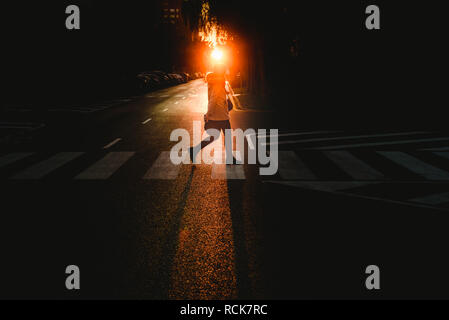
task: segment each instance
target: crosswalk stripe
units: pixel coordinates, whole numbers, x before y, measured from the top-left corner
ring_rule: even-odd
[[[449,192],[445,193],[437,194],[435,194],[423,197],[412,199],[408,201],[421,203],[429,205],[438,205],[446,203],[449,203]]]
[[[245,174],[244,170],[243,165],[235,165],[217,164],[213,163],[212,166],[211,178],[215,180],[245,180]]]
[[[287,133],[283,133],[276,135],[269,135],[271,134],[265,135],[259,135],[256,137],[261,138],[280,137],[298,136],[311,135],[323,134],[330,133],[336,133],[340,131],[312,131],[310,132],[301,132]]]
[[[432,142],[449,141],[449,137],[445,137],[441,138],[430,138],[422,139],[404,140],[400,140],[385,142],[362,143],[358,144],[353,144],[335,145],[323,147],[309,148],[307,149],[316,150],[326,150],[355,148],[366,147],[380,146],[395,145],[412,144],[417,143]]]
[[[181,165],[177,165],[173,164],[170,158],[170,151],[163,151],[159,156],[150,169],[145,175],[143,179],[164,180],[172,180],[176,179],[180,171]]]
[[[65,152],[63,153],[59,153],[54,156],[39,163],[21,172],[13,177],[13,179],[40,179],[55,170],[63,166],[69,162],[77,158],[83,154],[83,152]]]
[[[279,163],[279,173],[282,179],[289,180],[296,180],[294,179],[303,180],[316,180],[317,178],[303,162],[303,161],[299,159],[293,151],[279,151],[278,155]]]
[[[34,153],[13,153],[0,157],[0,168],[6,166],[15,162],[23,159],[33,154]]]
[[[428,164],[414,157],[402,152],[388,151],[379,151],[377,153],[402,166],[413,172],[422,176],[430,180],[449,180],[449,173],[443,170]]]
[[[214,150],[213,156],[210,151],[209,153],[208,151],[202,153],[201,156],[202,156],[201,160],[203,163],[214,164],[212,163],[219,164],[226,164],[226,151],[222,151],[221,153],[215,150],[220,149],[219,144],[223,142],[218,139],[212,143],[208,146],[209,150],[215,149]],[[234,150],[231,152],[233,153],[233,157],[238,161],[243,162],[242,155],[242,151],[238,151]],[[195,159],[198,161],[198,158]]]
[[[285,144],[296,144],[300,143],[321,142],[333,141],[346,140],[356,139],[373,138],[382,138],[398,136],[411,135],[418,135],[428,133],[426,132],[418,131],[420,132],[413,132],[391,133],[386,134],[368,135],[346,136],[327,138],[319,138],[307,139],[291,141],[285,141],[265,143],[262,143],[262,145]],[[319,148],[313,148],[316,149],[321,149]]]
[[[127,161],[136,153],[133,152],[110,152],[106,156],[78,175],[75,179],[80,180],[102,180],[107,179],[111,176]]]
[[[360,160],[347,151],[328,151],[323,153],[340,168],[353,178],[357,180],[377,180],[385,178],[383,174],[374,169],[370,166],[364,162]]]

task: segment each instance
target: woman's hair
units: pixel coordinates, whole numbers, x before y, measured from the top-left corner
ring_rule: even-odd
[[[224,77],[226,72],[226,68],[224,64],[215,64],[213,68],[213,73],[218,76]]]
[[[225,65],[221,64],[214,65],[213,72],[208,73],[206,76],[206,82],[211,83],[222,83],[224,84],[226,79],[225,77],[226,69]]]

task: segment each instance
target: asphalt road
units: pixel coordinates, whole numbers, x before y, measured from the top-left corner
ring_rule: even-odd
[[[206,84],[200,80],[140,96],[95,106],[76,106],[63,110],[51,110],[32,121],[46,125],[4,147],[0,153],[1,231],[0,298],[88,298],[208,299],[253,298],[288,299],[311,298],[449,298],[449,263],[447,255],[449,208],[449,161],[447,152],[448,136],[441,132],[413,131],[366,131],[348,132],[328,129],[292,128],[288,116],[268,112],[232,111],[232,127],[237,128],[279,128],[279,172],[274,176],[259,176],[259,165],[223,166],[202,164],[172,167],[164,160],[174,143],[169,138],[173,129],[184,128],[192,132],[192,121],[201,121],[207,106]],[[76,264],[81,269],[81,291],[68,291],[65,287],[65,267]],[[381,272],[381,291],[368,291],[365,286],[367,265],[378,265]]]

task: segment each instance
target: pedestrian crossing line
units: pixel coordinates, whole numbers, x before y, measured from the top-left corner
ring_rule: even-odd
[[[214,180],[244,180],[246,179],[244,169],[242,165],[233,165],[219,164],[213,163],[212,165],[211,178]]]
[[[447,203],[449,203],[449,191],[445,193],[428,195],[428,196],[412,199],[408,201],[415,202],[416,202],[429,205],[439,205]]]
[[[34,153],[13,153],[0,157],[0,168],[6,166],[15,162],[23,159],[32,155]]]
[[[425,134],[428,132],[418,131],[416,132],[412,132],[390,133],[386,134],[368,135],[346,136],[327,138],[319,138],[307,139],[291,141],[280,141],[276,142],[262,143],[262,145],[268,145],[279,144],[277,145],[288,144],[308,143],[315,142],[326,142],[330,141],[349,140],[354,139],[377,138],[383,138],[399,136],[412,135],[418,135]],[[315,150],[319,150],[323,149],[319,147],[317,148],[310,148]],[[334,148],[336,146],[331,146]],[[323,147],[324,149],[328,147]]]
[[[179,173],[182,164],[178,165],[173,164],[170,158],[170,151],[163,151],[159,156],[150,169],[145,175],[142,179],[151,180],[175,180]]]
[[[385,142],[362,143],[358,144],[353,144],[335,145],[323,147],[306,148],[312,150],[322,150],[345,149],[354,148],[369,147],[382,146],[397,145],[410,144],[430,142],[434,142],[449,141],[449,137],[445,137],[441,138],[430,138],[422,139],[404,140],[400,140]]]
[[[348,180],[363,181],[381,181],[386,182],[393,180],[374,167],[355,156],[349,151],[341,150],[319,152],[323,155],[349,176]],[[413,176],[418,175],[429,181],[449,181],[449,171],[435,166],[406,153],[397,151],[372,151],[395,163],[410,172]],[[279,155],[279,175],[282,180],[289,181],[293,180],[304,181],[318,181],[329,178],[326,173],[319,175],[322,171],[318,166],[312,170],[294,151],[288,151],[280,150]],[[107,179],[111,176],[135,154],[135,152],[111,152],[76,176],[76,180],[98,180]],[[84,154],[83,152],[63,152],[58,153],[47,159],[31,166],[11,177],[11,179],[40,179],[75,159]],[[204,163],[212,163],[211,179],[219,180],[225,179],[236,180],[246,179],[243,165],[225,165],[225,151],[220,153],[215,152],[212,156],[207,151],[202,154]],[[152,166],[142,179],[176,180],[182,165],[174,165],[171,160],[169,151],[161,152]],[[35,154],[31,152],[20,152],[6,154],[0,157],[0,169]],[[433,154],[449,159],[449,152],[433,152]],[[234,155],[238,160],[242,161],[240,154],[234,150]],[[213,143],[222,143],[218,140]]]
[[[279,151],[278,155],[279,163],[279,173],[282,179],[287,180],[317,180],[317,177],[315,175],[293,151]]]
[[[209,150],[206,150],[201,153],[201,161],[207,164],[226,164],[226,151],[219,152],[215,152],[215,150],[212,155],[210,151],[213,148],[218,148],[219,150],[219,146],[216,146],[222,143],[219,138],[212,143],[208,146]],[[239,151],[233,150],[232,152],[233,156],[237,161],[242,162],[243,162],[242,155],[243,154]],[[196,161],[198,161],[198,158],[196,158]],[[199,153],[197,156],[198,157]]]
[[[385,176],[364,162],[360,160],[347,151],[328,151],[322,153],[333,162],[341,169],[354,179],[359,180],[381,180],[385,179]]]
[[[449,180],[449,173],[439,168],[435,167],[420,160],[403,152],[387,151],[378,151],[377,153],[415,173],[424,177],[430,180]]]
[[[33,180],[42,178],[53,171],[61,167],[84,154],[83,152],[65,152],[63,153],[59,153],[54,156],[26,169],[13,177],[12,179],[21,179],[19,180],[28,179]]]
[[[337,133],[340,131],[312,131],[308,132],[302,132],[286,133],[282,133],[275,135],[269,135],[271,134],[265,135],[257,135],[258,138],[262,138],[279,137],[299,136],[310,135],[326,134],[331,133]]]
[[[104,180],[109,178],[123,165],[136,153],[134,152],[110,152],[106,156],[78,175],[74,179],[81,180]]]

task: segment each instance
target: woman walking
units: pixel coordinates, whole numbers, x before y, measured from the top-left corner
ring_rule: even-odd
[[[214,67],[213,72],[208,74],[206,77],[206,81],[208,84],[208,110],[204,117],[206,130],[215,129],[222,133],[225,137],[225,130],[231,128],[229,111],[227,97],[228,92],[226,88],[225,69],[225,65],[219,64]],[[191,162],[194,162],[197,154],[199,152],[208,145],[215,141],[215,137],[211,135],[205,139],[198,145],[194,147],[190,147],[189,151]],[[232,138],[226,139],[225,140],[226,159],[228,159],[232,156],[232,161],[226,161],[227,164],[240,164],[232,155]]]

